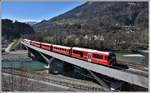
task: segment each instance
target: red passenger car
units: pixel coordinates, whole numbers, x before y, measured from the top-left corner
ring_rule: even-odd
[[[73,57],[84,60],[89,61],[94,63],[103,64],[101,65],[113,66],[111,65],[115,64],[116,60],[116,58],[114,54],[109,52],[103,52],[95,50],[82,48],[74,47],[72,49],[72,57]]]
[[[76,47],[69,47],[58,45],[56,45],[45,43],[35,41],[27,40],[29,39],[25,39],[22,41],[28,44],[31,44],[33,46],[44,49],[50,51],[57,52],[57,53],[66,55],[71,56],[75,58],[76,58],[87,61],[94,63],[100,64],[102,65],[111,66],[115,64],[116,64],[116,55],[114,53],[108,52],[104,52],[95,50],[82,48]]]
[[[36,41],[31,41],[31,45],[36,46],[34,47],[39,47],[40,48],[41,43]]]
[[[62,46],[58,45],[52,45],[52,51],[56,52],[61,54],[70,55],[70,53],[71,47]]]
[[[47,50],[51,51],[52,49],[52,44],[45,43],[41,43],[41,48]]]

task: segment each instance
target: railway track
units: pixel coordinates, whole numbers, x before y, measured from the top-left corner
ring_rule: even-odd
[[[129,66],[130,68],[134,68],[139,70],[148,71],[148,69],[145,69],[149,67],[143,64],[139,64],[135,62],[136,63],[130,62],[118,61],[119,64],[123,64]]]
[[[137,74],[141,75],[149,77],[148,76],[148,67],[144,66],[146,65],[140,64],[135,64],[128,62],[122,62],[120,61],[117,63],[122,64],[128,66],[128,69],[122,69],[122,71],[129,72],[130,73]]]
[[[25,72],[14,70],[13,71],[9,69],[2,69],[2,72],[11,74],[16,75],[22,76],[25,77],[34,79],[48,82],[61,85],[69,87],[72,89],[80,91],[103,91],[103,88],[99,85],[90,81],[80,80],[71,78],[65,77],[58,75],[50,75],[52,74],[46,75],[47,74],[42,75],[38,75],[38,73],[31,73]]]
[[[112,67],[115,69],[122,70],[120,71],[131,73],[140,75],[145,76],[149,77],[148,76],[148,71],[144,71],[140,69],[134,68],[132,66],[128,66],[128,69],[124,69],[119,67]]]

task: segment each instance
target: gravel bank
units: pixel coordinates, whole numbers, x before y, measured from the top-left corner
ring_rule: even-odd
[[[47,82],[42,82],[44,81],[39,82],[39,80],[31,79],[23,77],[10,74],[2,73],[2,91],[70,91],[72,90],[68,88],[66,89],[67,88],[62,88],[55,84],[55,85],[51,83]]]
[[[44,84],[42,84],[39,82],[38,81],[43,81],[44,82],[56,84],[61,86],[68,87],[67,92],[68,90],[70,91],[74,90],[75,91],[103,91],[101,86],[91,81],[82,80],[73,78],[65,77],[60,75],[46,74],[31,73],[17,70],[7,69],[3,69],[2,72],[2,74],[6,76],[2,77],[2,85],[3,91],[11,91],[13,90],[8,90],[8,87],[12,88],[11,87],[10,85],[14,84],[15,82],[19,82],[19,79],[18,79],[14,81],[13,80],[17,77],[14,77],[14,79],[7,79],[6,75],[4,74],[7,73],[12,77],[13,75],[22,77],[28,79],[33,79],[32,81],[29,82],[31,83],[26,85],[27,80],[23,82],[23,81],[17,85],[14,85],[19,88],[20,88],[20,84],[23,86],[25,86],[24,89],[20,89],[22,90],[26,89],[34,91],[36,91],[33,89],[37,88],[36,90],[39,91],[48,91],[46,90],[50,91],[52,89],[48,86],[50,85],[46,85],[45,89],[38,88],[36,87],[39,87]],[[34,81],[36,80],[37,82],[36,83],[40,83],[34,86],[33,85],[33,83],[36,84],[33,82],[32,82],[34,79]],[[29,86],[33,86],[34,87],[27,88],[29,87],[27,86]],[[56,91],[59,89],[55,88],[55,92]],[[17,90],[19,89],[15,88],[13,89]],[[12,82],[8,81],[11,80]]]
[[[29,61],[33,60],[29,57],[28,56],[28,51],[26,50],[18,50],[14,51],[7,53],[6,52],[2,53],[2,59],[3,63],[5,61]]]

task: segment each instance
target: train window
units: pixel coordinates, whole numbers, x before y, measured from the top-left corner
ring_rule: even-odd
[[[108,57],[109,60],[112,61],[116,61],[116,55],[114,53],[110,53],[110,55]]]
[[[97,54],[93,54],[93,57],[99,59],[103,59],[103,56]]]
[[[79,51],[73,50],[73,53],[78,54],[82,57],[83,57],[83,52]]]

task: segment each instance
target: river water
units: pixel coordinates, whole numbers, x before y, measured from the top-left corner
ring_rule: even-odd
[[[9,68],[12,69],[10,68],[15,69],[25,69],[30,71],[34,71],[43,70],[45,69],[46,64],[43,63],[39,61],[31,60],[33,61],[20,61],[22,62],[14,61],[9,62],[11,61],[2,61],[2,68]]]
[[[144,64],[145,58],[146,60],[145,56],[142,55],[138,53],[116,53],[117,60],[120,61],[129,62],[137,64]]]

